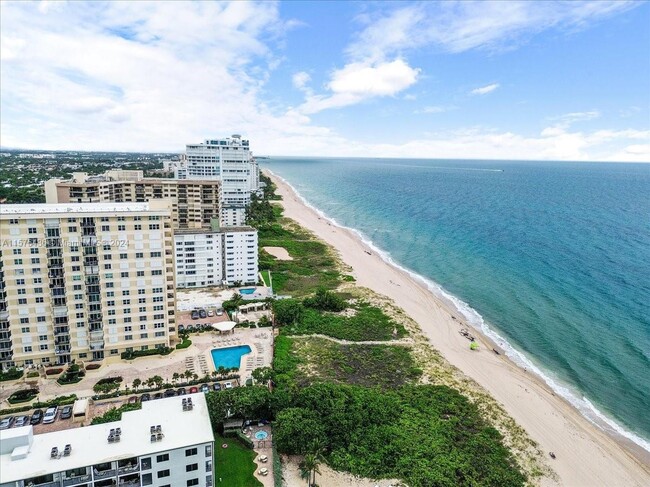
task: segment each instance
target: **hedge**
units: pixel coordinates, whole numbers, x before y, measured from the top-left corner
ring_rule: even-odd
[[[172,349],[168,347],[160,347],[146,350],[132,351],[126,351],[121,353],[121,358],[124,360],[131,360],[140,357],[158,355],[167,355],[171,353]]]
[[[87,370],[95,370],[100,368],[101,366],[101,364],[97,363],[92,363],[85,366],[86,371]]]
[[[184,338],[182,342],[176,345],[176,349],[184,349],[189,347],[190,345],[191,347],[192,342],[190,339],[186,338]]]
[[[0,372],[0,381],[4,381],[15,380],[20,379],[23,375],[23,371],[19,370],[14,367],[11,368],[6,371],[8,372]]]
[[[53,406],[60,406],[72,404],[77,400],[76,394],[72,394],[67,396],[59,396],[51,400],[42,402],[37,402],[32,405],[33,408],[47,408]]]
[[[46,375],[57,375],[63,372],[63,369],[61,368],[52,368],[50,369],[46,369]]]
[[[26,405],[28,406],[23,406],[14,408],[0,409],[0,415],[6,415],[18,413],[28,411],[32,409],[32,405]]]
[[[10,395],[7,401],[11,404],[16,404],[30,401],[38,395],[39,391],[38,389],[27,389],[23,390],[17,391]]]
[[[26,378],[38,378],[40,376],[39,372],[35,371],[31,371],[33,372],[29,372],[26,376]]]

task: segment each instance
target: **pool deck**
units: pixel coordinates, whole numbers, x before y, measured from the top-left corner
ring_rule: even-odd
[[[246,345],[251,346],[251,352],[242,356],[240,360],[240,366],[241,384],[245,383],[246,379],[250,377],[254,369],[262,367],[270,367],[272,362],[273,352],[273,333],[271,328],[243,328],[235,327],[234,333],[221,336],[212,335],[212,344],[215,349]],[[211,355],[211,349],[207,352],[210,360],[211,370],[215,370]]]

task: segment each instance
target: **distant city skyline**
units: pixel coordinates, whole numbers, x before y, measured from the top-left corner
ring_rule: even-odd
[[[258,155],[579,160],[650,162],[650,5],[646,2],[259,2],[40,2],[2,2],[1,7],[0,145],[23,149],[158,152],[183,152],[186,145],[241,132]]]

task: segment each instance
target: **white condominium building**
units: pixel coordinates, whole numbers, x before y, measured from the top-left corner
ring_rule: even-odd
[[[212,231],[180,230],[174,234],[174,244],[176,283],[178,288],[202,287],[219,285],[248,284],[256,283],[258,279],[258,239],[257,230],[251,227],[226,227]]]
[[[141,170],[110,170],[101,175],[90,176],[82,172],[73,173],[73,177],[69,180],[50,179],[45,183],[46,203],[58,203],[123,202],[145,202],[157,199],[171,199],[172,221],[174,228],[195,228],[210,227],[212,219],[221,219],[221,181],[215,180],[144,178]]]
[[[164,487],[213,486],[214,466],[213,462],[214,438],[204,393],[187,395],[142,403],[142,409],[123,413],[120,421],[34,435],[32,425],[0,431],[0,487],[68,487],[141,486]]]
[[[64,364],[73,361],[99,360],[125,352],[167,346],[176,333],[173,243],[170,203],[166,199],[145,203],[105,203],[0,205],[0,367]]]
[[[216,179],[222,182],[221,200],[222,204],[222,216],[221,221],[223,225],[239,226],[245,224],[245,210],[250,202],[251,194],[259,190],[259,168],[250,150],[249,141],[242,139],[240,135],[234,135],[230,138],[214,140],[206,140],[200,144],[190,144],[186,146],[186,153],[175,167],[175,177],[179,179]]]

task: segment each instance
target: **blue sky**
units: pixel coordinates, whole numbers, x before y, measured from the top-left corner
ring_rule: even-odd
[[[1,2],[0,142],[6,147],[95,150],[182,151],[185,144],[236,133],[249,137],[256,154],[284,155],[650,161],[650,4],[638,2],[297,2],[201,2]]]

